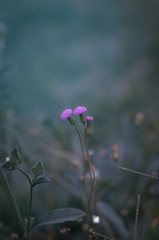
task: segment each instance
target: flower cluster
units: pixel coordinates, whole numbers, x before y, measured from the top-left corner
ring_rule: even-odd
[[[64,120],[68,119],[70,123],[70,124],[75,125],[75,121],[72,117],[72,113],[76,114],[74,115],[79,115],[80,119],[80,120],[84,125],[86,121],[87,123],[87,133],[89,136],[92,132],[91,128],[91,124],[94,118],[91,116],[86,116],[86,117],[85,119],[84,114],[87,110],[87,108],[83,106],[77,106],[74,111],[71,109],[66,109],[62,112],[61,116],[62,120]]]

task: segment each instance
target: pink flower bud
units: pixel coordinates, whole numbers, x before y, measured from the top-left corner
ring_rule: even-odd
[[[86,119],[87,123],[91,123],[92,122],[94,118],[91,116],[87,116]]]

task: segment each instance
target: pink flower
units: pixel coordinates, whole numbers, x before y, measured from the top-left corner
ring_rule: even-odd
[[[91,116],[87,116],[86,119],[87,123],[91,123],[92,122],[94,118]]]
[[[61,116],[62,120],[64,120],[70,118],[72,114],[72,109],[66,109],[62,112]]]
[[[87,111],[87,108],[83,106],[79,106],[75,108],[74,113],[75,114],[77,115],[81,115]]]

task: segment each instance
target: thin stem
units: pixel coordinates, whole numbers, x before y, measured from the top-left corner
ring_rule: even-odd
[[[114,240],[114,238],[110,238],[96,232],[91,229],[90,228],[89,232],[96,236],[96,235],[105,239],[110,240]]]
[[[137,238],[137,233],[138,221],[139,213],[140,199],[140,194],[138,194],[137,197],[137,202],[136,213],[135,226],[134,236],[134,240],[138,239]]]
[[[18,206],[13,192],[6,176],[4,172],[2,170],[2,175],[4,179],[10,194],[12,200],[16,211],[18,217],[20,222],[21,222],[21,223],[24,228],[24,223],[20,213],[19,207]]]
[[[22,173],[24,176],[25,174],[25,176],[29,182],[30,186],[32,183],[32,182],[30,178],[24,171],[17,167],[15,168]]]
[[[88,145],[89,142],[88,141],[86,130],[85,123],[83,124],[84,128],[85,139],[86,145],[87,156],[89,168],[91,180],[91,184],[92,184],[89,198],[88,199],[88,207],[91,220],[92,225],[94,225],[93,220],[92,212],[91,209],[91,205],[92,197],[94,189],[95,183],[95,174],[92,166],[91,163],[89,152]]]
[[[88,141],[89,141],[87,137],[85,124],[83,124],[84,128],[85,138],[87,153],[87,157],[89,166],[89,168],[91,179],[92,185],[90,195],[91,198],[93,192],[95,180],[95,176],[91,163],[89,154],[88,145]]]
[[[17,167],[16,169],[22,173],[27,179],[29,183],[30,187],[30,191],[29,202],[27,214],[27,225],[26,229],[27,233],[27,238],[29,238],[30,230],[30,225],[31,211],[32,203],[33,195],[33,191],[32,182],[30,178],[24,171]]]
[[[91,203],[91,199],[87,192],[86,185],[86,162],[84,154],[83,146],[81,136],[78,129],[76,125],[75,124],[75,128],[77,132],[80,142],[82,153],[84,168],[84,177],[83,182],[85,195],[87,199],[88,209],[89,214],[92,225],[93,225],[92,215],[90,203]]]
[[[33,195],[33,188],[31,184],[30,186],[30,190],[29,205],[28,209],[27,222],[27,239],[29,237],[30,231],[30,226],[31,212],[32,203]]]
[[[82,139],[79,131],[76,125],[74,125],[78,135],[80,142],[82,153],[83,160],[85,161],[84,151],[83,148]]]
[[[86,183],[85,185],[86,180],[85,182],[86,178],[86,162],[84,154],[83,146],[81,136],[79,131],[76,125],[74,125],[79,138],[81,147],[83,162],[84,167],[84,171],[83,178],[84,176],[83,182],[85,195],[87,199],[89,198],[86,188]]]
[[[133,173],[144,176],[149,177],[154,179],[159,180],[159,178],[148,174],[136,171],[134,171],[134,170],[123,167],[119,166],[118,168],[122,169],[123,170],[129,171],[129,172]]]

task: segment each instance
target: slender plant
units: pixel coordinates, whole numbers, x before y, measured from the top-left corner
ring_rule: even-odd
[[[24,170],[19,167],[20,162],[20,156],[19,151],[17,146],[15,146],[12,150],[10,156],[6,158],[4,162],[1,164],[0,169],[2,171],[2,175],[5,181],[9,191],[11,197],[20,222],[21,222],[22,228],[24,229],[24,233],[22,239],[29,240],[30,238],[32,229],[45,225],[59,223],[67,221],[75,221],[85,216],[87,214],[86,213],[79,209],[73,208],[62,208],[54,210],[51,211],[43,216],[39,219],[35,219],[35,221],[34,222],[32,216],[31,211],[32,213],[33,194],[35,186],[50,181],[50,179],[42,175],[44,172],[44,167],[42,161],[37,161],[32,167],[32,169],[33,177],[30,177]],[[16,170],[23,174],[26,178],[29,184],[29,198],[27,212],[27,216],[26,221],[23,221],[17,202],[10,185],[4,172],[5,171],[10,171],[12,170]]]
[[[110,239],[112,240],[114,238],[110,238],[96,232],[94,230],[99,222],[99,216],[94,215],[92,212],[92,205],[95,195],[95,190],[96,178],[94,169],[95,169],[93,165],[92,166],[91,158],[89,152],[89,143],[92,132],[92,122],[94,118],[91,116],[86,116],[85,118],[84,114],[87,110],[87,108],[83,106],[79,106],[75,108],[74,112],[70,109],[66,109],[62,112],[61,116],[62,120],[68,120],[70,124],[74,127],[77,133],[79,140],[81,148],[83,163],[83,184],[84,192],[87,202],[88,213],[90,218],[90,220],[92,227],[89,231],[90,235],[89,234],[89,239],[95,240],[99,237],[101,237],[105,239]],[[79,116],[81,124],[83,125],[84,135],[84,143],[83,143],[81,135],[74,118],[72,118],[72,113]],[[88,181],[89,179],[88,177],[87,179],[88,173],[90,177],[90,185]],[[84,145],[86,150],[86,155],[84,149]]]
[[[28,207],[27,214],[27,220],[25,225],[24,223],[21,216],[19,208],[16,201],[15,197],[8,181],[4,173],[2,172],[6,182],[13,202],[18,216],[21,223],[23,223],[23,225],[25,229],[24,237],[25,239],[29,239],[30,232],[31,228],[31,214],[33,195],[33,190],[36,185],[39,184],[50,181],[48,178],[44,177],[38,177],[41,176],[43,174],[44,170],[43,164],[42,161],[39,161],[34,164],[32,168],[33,175],[34,175],[33,179],[24,171],[19,167],[20,162],[20,158],[19,151],[17,146],[15,146],[12,150],[9,158],[8,156],[5,161],[1,166],[1,170],[17,170],[23,174],[27,179],[29,184],[30,190]]]
[[[91,163],[91,161],[89,153],[89,139],[92,133],[92,129],[91,124],[93,120],[93,117],[91,116],[84,117],[84,114],[87,110],[87,108],[83,106],[79,106],[75,108],[74,113],[75,115],[79,115],[80,121],[82,123],[84,131],[84,135],[86,150],[86,155],[85,155],[82,138],[75,121],[71,116],[73,112],[72,109],[66,109],[62,112],[61,117],[64,120],[68,119],[68,120],[72,126],[73,125],[77,133],[80,143],[83,161],[83,181],[84,193],[87,200],[88,211],[90,219],[92,226],[94,225],[93,222],[93,216],[91,207],[91,203],[93,199],[93,195],[95,187],[95,180],[96,182],[95,176],[94,169]],[[89,190],[87,187],[86,177],[87,171],[87,164],[88,166],[88,171],[90,175],[91,182],[91,186]],[[87,127],[86,125],[87,122]]]

